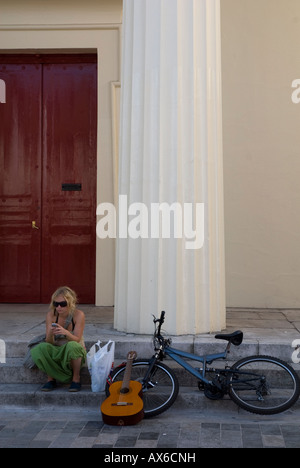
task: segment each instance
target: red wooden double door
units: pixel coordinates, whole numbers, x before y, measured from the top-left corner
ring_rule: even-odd
[[[0,302],[17,302],[48,303],[56,287],[68,285],[77,291],[81,303],[95,303],[96,192],[97,76],[97,64],[94,56],[2,56],[0,58],[0,79],[5,82],[5,103],[0,103]]]

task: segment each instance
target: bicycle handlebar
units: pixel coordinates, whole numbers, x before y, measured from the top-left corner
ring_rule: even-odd
[[[161,336],[161,327],[164,322],[165,316],[165,311],[162,311],[161,314],[160,318],[156,319],[154,316],[154,323],[158,323],[159,324],[155,333],[156,336],[159,337]]]

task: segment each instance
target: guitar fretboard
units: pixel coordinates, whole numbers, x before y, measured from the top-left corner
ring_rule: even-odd
[[[130,383],[132,367],[133,359],[128,359],[126,366],[126,368],[122,385],[120,392],[121,394],[125,394],[129,392]]]

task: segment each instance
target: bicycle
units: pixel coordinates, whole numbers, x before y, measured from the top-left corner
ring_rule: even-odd
[[[179,350],[171,347],[171,339],[164,338],[161,334],[161,328],[165,318],[164,310],[158,319],[154,317],[155,330],[154,335],[154,345],[155,353],[151,359],[141,359],[133,362],[131,379],[141,381],[143,389],[144,411],[145,418],[156,416],[170,408],[176,400],[179,390],[179,384],[178,379],[174,371],[162,362],[167,356],[175,361],[191,374],[198,379],[198,389],[203,391],[206,397],[213,400],[222,399],[226,394],[240,407],[250,412],[265,415],[277,414],[290,408],[298,400],[300,393],[300,383],[298,375],[290,365],[279,359],[271,356],[255,355],[241,359],[231,366],[226,363],[225,367],[216,368],[210,367],[213,361],[220,360],[225,360],[230,352],[231,345],[240,346],[243,340],[243,333],[239,330],[229,334],[217,334],[214,338],[228,341],[225,352],[200,356]],[[123,379],[126,364],[122,363],[113,372],[107,382],[105,394],[109,395],[109,387],[112,382]],[[200,362],[203,367],[195,368],[184,359]]]

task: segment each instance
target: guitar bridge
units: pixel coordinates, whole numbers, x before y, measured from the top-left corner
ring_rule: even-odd
[[[111,406],[131,406],[134,404],[131,402],[119,402],[115,403],[112,403]]]

